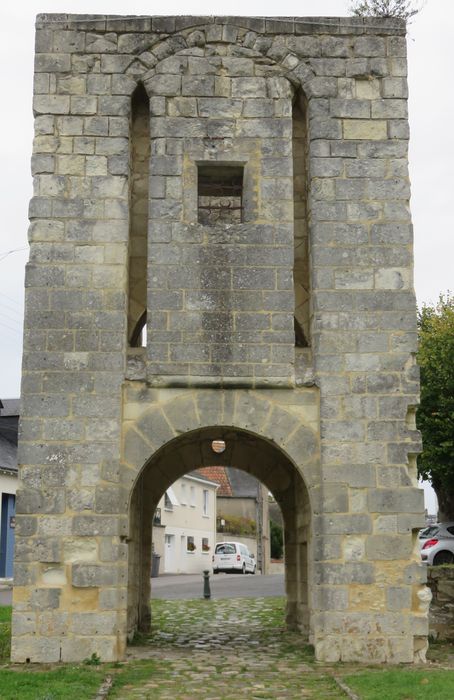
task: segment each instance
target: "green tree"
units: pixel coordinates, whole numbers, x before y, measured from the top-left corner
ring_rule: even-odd
[[[387,18],[393,17],[408,20],[419,12],[419,8],[417,8],[412,0],[356,0],[350,7],[350,11],[357,16],[375,16]]]
[[[418,361],[421,369],[421,403],[417,413],[417,427],[421,431],[423,440],[423,451],[418,460],[419,475],[430,481],[437,495],[441,519],[454,520],[454,298],[449,293],[445,296],[441,295],[437,304],[432,306],[424,305],[418,315],[419,339]]]
[[[272,520],[270,520],[270,550],[271,558],[276,559],[281,559],[283,554],[283,530],[281,526],[276,523]]]

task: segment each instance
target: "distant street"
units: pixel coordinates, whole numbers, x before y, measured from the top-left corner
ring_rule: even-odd
[[[280,596],[285,595],[284,574],[262,575],[225,574],[221,573],[209,576],[212,599],[250,597],[250,598]],[[203,597],[203,574],[179,575],[166,574],[155,578],[151,579],[152,591],[152,598],[159,599],[194,599]]]
[[[213,599],[222,599],[246,597],[253,598],[280,596],[285,595],[284,574],[266,575],[221,574],[210,576],[210,586]],[[179,575],[165,574],[151,580],[152,590],[152,598],[159,599],[195,599],[203,597],[203,574]],[[12,598],[12,589],[0,590],[0,606],[10,605]]]
[[[5,588],[0,590],[0,606],[2,606],[11,605],[12,599],[12,589],[10,588]]]

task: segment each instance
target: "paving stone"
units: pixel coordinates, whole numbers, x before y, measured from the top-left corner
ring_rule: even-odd
[[[337,687],[330,675],[313,664],[312,654],[299,635],[286,631],[284,627],[284,599],[243,599],[196,601],[156,601],[152,603],[153,630],[142,645],[129,647],[128,660],[130,664],[153,661],[153,672],[149,678],[115,692],[111,696],[114,700],[118,698],[130,699],[167,698],[182,700],[202,694],[204,700],[232,700],[236,698],[283,698],[313,698],[319,700],[338,698]]]

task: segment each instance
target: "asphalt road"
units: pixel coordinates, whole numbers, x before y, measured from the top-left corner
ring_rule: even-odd
[[[285,595],[284,574],[262,575],[221,574],[210,576],[211,595],[213,599],[249,597],[268,597]],[[179,575],[165,574],[151,580],[152,588],[152,598],[159,599],[194,599],[203,597],[203,574]],[[11,605],[12,589],[0,590],[0,606]]]
[[[263,597],[281,596],[285,595],[284,574],[262,575],[220,574],[210,576],[210,582],[211,594],[213,599],[248,597],[252,598]],[[165,574],[151,580],[152,590],[152,598],[159,599],[191,599],[203,597],[203,574],[177,575]]]

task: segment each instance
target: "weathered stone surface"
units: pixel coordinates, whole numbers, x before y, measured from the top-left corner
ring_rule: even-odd
[[[398,491],[391,489],[383,489],[371,490],[368,495],[368,504],[371,512],[412,512],[417,513],[421,512],[423,500],[423,494],[421,489],[412,488]]]
[[[31,607],[38,610],[47,609],[55,609],[59,607],[59,602],[61,591],[59,588],[45,588],[41,589],[37,589],[32,592],[30,600]]]
[[[110,586],[118,583],[118,574],[117,567],[90,563],[74,563],[72,566],[72,582],[73,586],[83,588],[105,586]]]
[[[408,560],[411,555],[413,545],[411,537],[403,535],[381,535],[373,535],[367,538],[366,543],[366,554],[369,559],[374,560],[391,560],[395,559]]]

